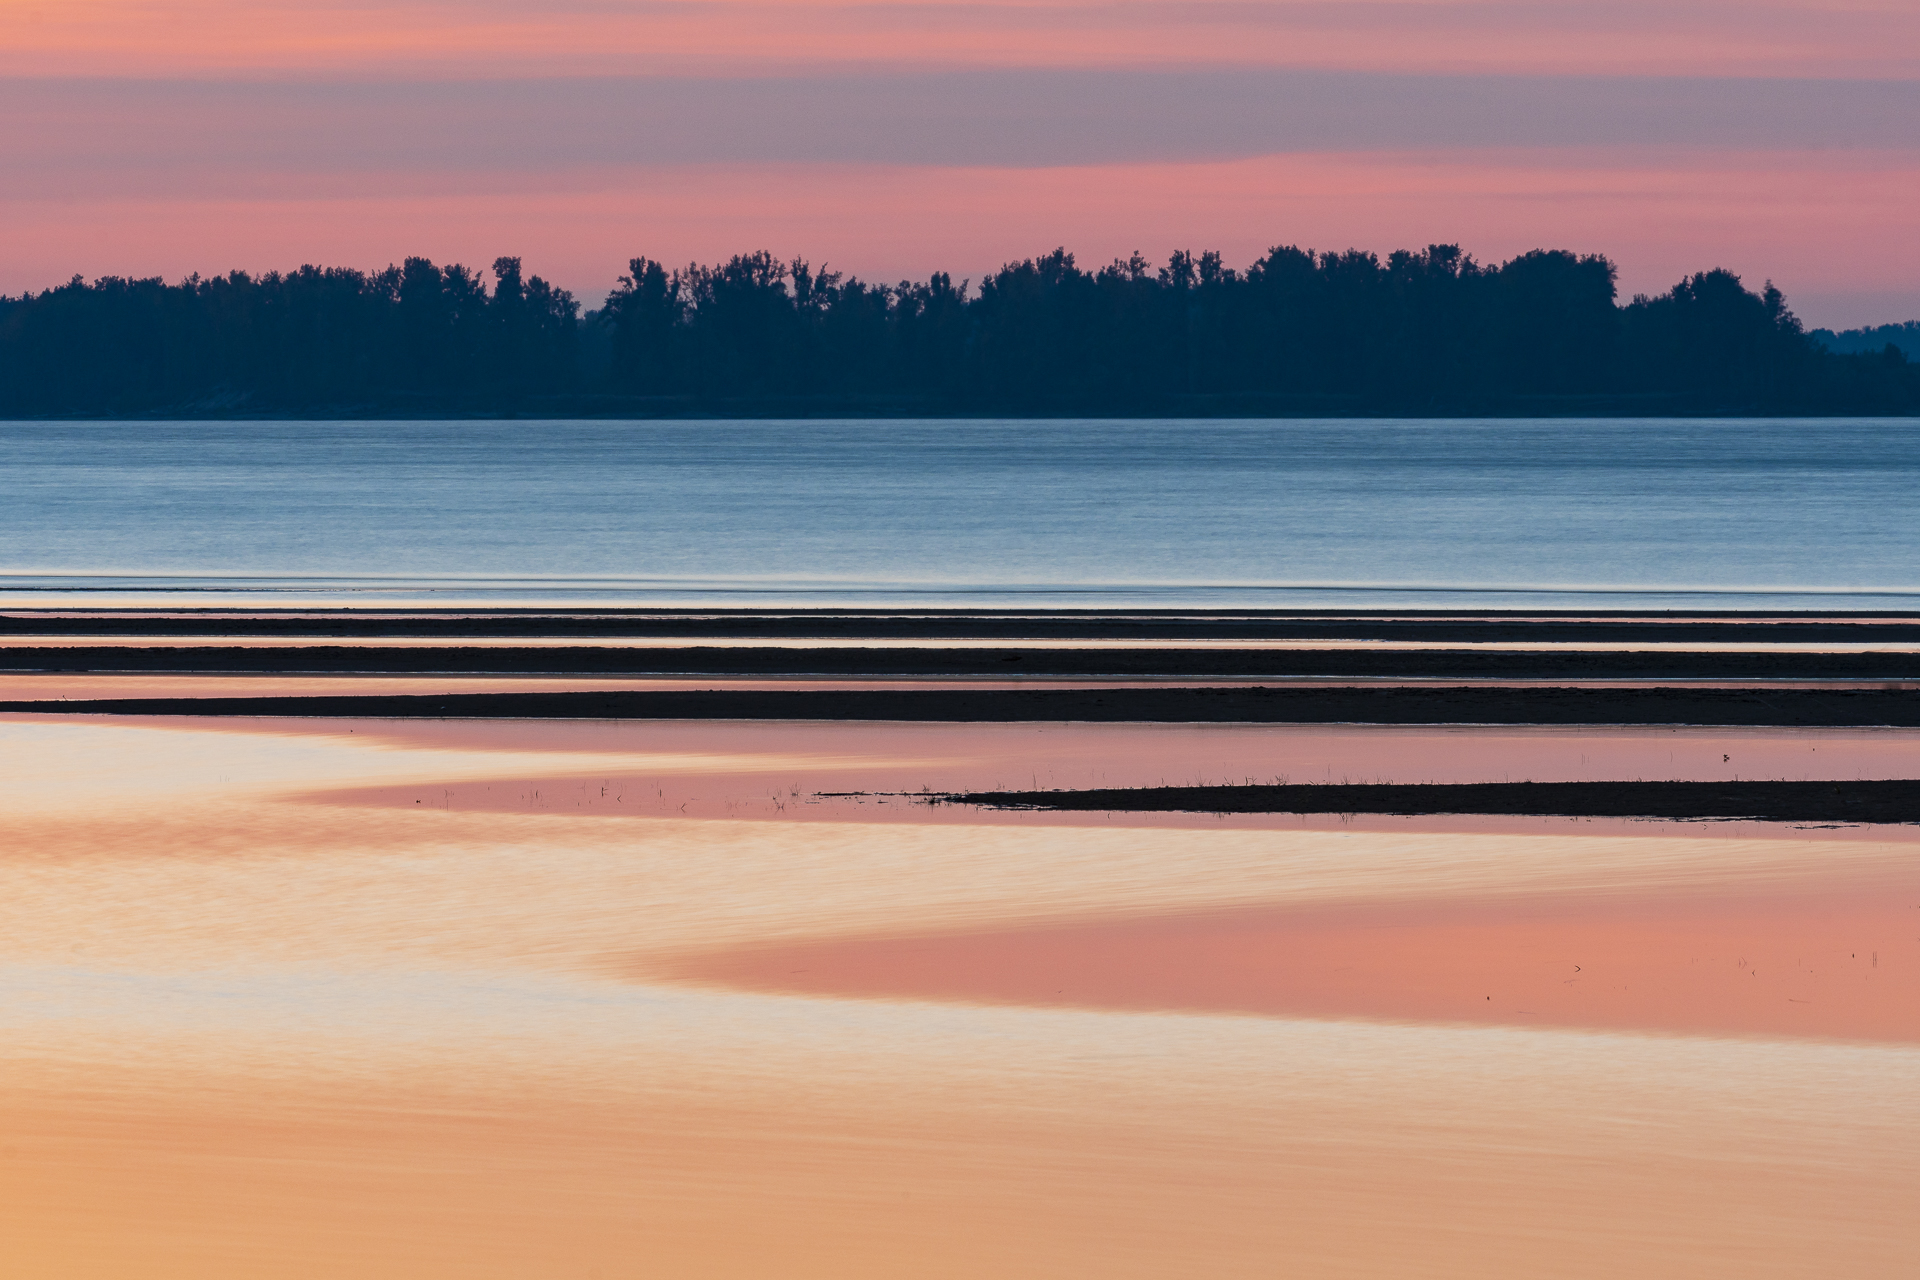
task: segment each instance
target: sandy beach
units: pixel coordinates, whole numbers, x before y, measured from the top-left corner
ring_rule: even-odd
[[[935,636],[877,651],[861,636],[702,649],[741,670],[693,677],[650,669],[693,652],[661,641],[625,647],[626,676],[395,670],[394,655],[615,653],[603,644],[334,637],[322,674],[300,619],[265,618],[243,639],[146,617],[107,644],[16,633],[0,661],[0,1255],[0,1271],[89,1278],[651,1276],[1271,1276],[1530,1277],[1902,1277],[1920,1243],[1910,1207],[1920,1187],[1920,825],[1838,821],[1653,821],[1603,812],[1220,811],[1180,796],[1463,786],[1855,794],[1920,780],[1920,690],[1832,675],[1833,661],[1906,671],[1904,623],[1714,622],[1654,650],[1650,620],[1532,621],[1562,649],[1525,648],[1506,619],[1429,622],[1254,621],[1315,636],[1131,647],[1113,628],[1178,630],[1178,619],[1057,618],[1049,645]],[[1367,664],[1467,660],[1491,674],[1454,683]],[[1307,655],[1331,673],[1262,685],[1257,664]],[[1052,655],[1066,675],[990,670],[1008,655]],[[1618,674],[1650,662],[1695,664],[1673,685]],[[1586,673],[1561,683],[1527,674],[1543,657]],[[1773,664],[1767,677],[1711,675],[1712,663]],[[1097,673],[1116,653],[1136,656],[1137,674]]]
[[[1745,766],[1815,778],[1910,770],[1920,739],[1909,731],[486,721],[9,716],[1,720],[0,980],[6,987],[2,1261],[21,1274],[196,1276],[853,1275],[1268,1274],[1279,1255],[1312,1274],[1797,1276],[1839,1265],[1860,1276],[1902,1275],[1913,1250],[1920,1125],[1920,883],[1905,830],[1634,824],[1225,826],[1203,815],[994,815],[806,795],[1000,783],[1143,785],[1178,758],[1203,782],[1236,770],[1470,779],[1519,768],[1558,778]]]

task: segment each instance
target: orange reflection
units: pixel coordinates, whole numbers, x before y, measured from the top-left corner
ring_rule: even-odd
[[[813,995],[1014,1003],[1027,1005],[1631,1029],[1693,1034],[1811,1035],[1920,1043],[1920,878],[1899,893],[1850,898],[1520,900],[1499,906],[1274,909],[1114,920],[958,934],[831,940],[694,956],[664,971],[681,979]]]

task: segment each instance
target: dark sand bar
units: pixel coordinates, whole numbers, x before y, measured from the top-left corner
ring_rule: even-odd
[[[0,648],[0,671],[15,673],[342,674],[419,675],[972,677],[1249,678],[1468,679],[1477,680],[1762,680],[1920,681],[1920,653],[1896,652],[1549,650],[1145,648],[916,648],[705,645],[696,647],[377,645],[182,644],[172,645],[8,645]]]
[[[187,609],[158,611],[16,609],[0,616],[0,636],[134,637],[263,637],[543,639],[762,639],[1206,641],[1210,640],[1379,641],[1439,644],[1483,643],[1908,644],[1920,643],[1920,613],[1898,611],[1833,613],[1732,611],[1678,612],[1243,610],[1217,611],[1132,609],[940,610],[770,609],[448,610],[354,608],[282,610]]]
[[[1425,815],[1446,814],[1748,820],[1827,823],[1920,823],[1920,780],[1861,781],[1655,781],[1610,781],[1443,784],[1298,784],[1091,789],[1068,791],[996,791],[938,796],[933,803],[1054,811],[1095,811]]]
[[[1486,687],[1288,687],[1235,686],[1060,689],[708,690],[615,692],[108,699],[0,702],[0,712],[59,714],[522,719],[908,721],[945,722],[1118,722],[1582,725],[1829,726],[1920,727],[1920,692],[1912,689],[1799,689]]]

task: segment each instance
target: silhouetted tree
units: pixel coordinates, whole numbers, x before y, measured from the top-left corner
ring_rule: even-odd
[[[1639,388],[1701,399],[1720,408],[1774,410],[1798,407],[1809,389],[1818,353],[1771,281],[1757,295],[1745,289],[1739,277],[1722,269],[1693,275],[1658,297],[1637,296],[1626,310],[1624,328],[1627,375]]]
[[[1621,320],[1615,303],[1617,271],[1610,261],[1597,255],[1579,256],[1567,252],[1535,250],[1513,259],[1497,271],[1492,335],[1498,382],[1519,393],[1534,395],[1590,394],[1610,390],[1618,371]]]
[[[620,277],[618,286],[610,293],[597,319],[613,331],[612,376],[619,389],[646,394],[660,394],[683,389],[676,382],[680,352],[675,348],[686,306],[679,272],[669,274],[659,262],[639,256],[629,262],[629,274]]]

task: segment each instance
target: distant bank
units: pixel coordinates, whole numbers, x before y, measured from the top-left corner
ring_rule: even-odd
[[[1807,333],[1771,283],[1756,292],[1725,270],[1694,274],[1661,295],[1618,301],[1614,264],[1597,256],[1541,250],[1487,266],[1450,245],[1416,251],[1320,253],[1282,246],[1241,270],[1212,254],[1176,254],[1162,267],[1136,256],[1086,271],[1064,250],[1006,266],[974,285],[938,272],[922,281],[879,286],[762,252],[674,269],[636,257],[597,310],[500,257],[489,274],[415,258],[378,272],[308,266],[289,272],[165,281],[106,278],[0,300],[0,417],[465,417],[1152,416],[1159,417],[1875,415],[1920,414],[1920,369],[1912,325],[1860,334]]]

